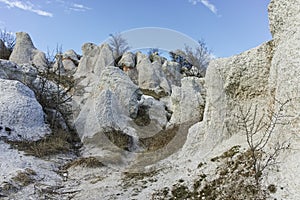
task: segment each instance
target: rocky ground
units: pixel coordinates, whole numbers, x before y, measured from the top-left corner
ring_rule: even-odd
[[[274,39],[233,57],[216,59],[210,62],[205,77],[185,76],[182,72],[179,64],[153,54],[150,60],[146,54],[126,52],[116,64],[109,44],[103,44],[99,46],[89,43],[82,45],[82,57],[71,50],[56,56],[55,63],[49,63],[44,53],[36,49],[27,33],[17,33],[17,41],[9,60],[0,60],[0,161],[0,199],[156,199],[299,199],[300,177],[299,165],[300,97],[300,61],[299,57],[300,41],[300,1],[271,0],[269,7],[270,30]],[[5,46],[0,43],[0,53],[7,54]]]

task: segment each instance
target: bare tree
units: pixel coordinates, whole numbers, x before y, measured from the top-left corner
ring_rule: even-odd
[[[117,34],[112,34],[108,35],[110,36],[109,44],[111,47],[113,51],[115,61],[117,64],[117,62],[124,53],[130,49],[130,48],[126,39],[122,37],[123,36],[119,33],[115,33]]]
[[[172,60],[178,62],[182,67],[187,69],[189,70],[193,68],[194,72],[187,74],[193,76],[204,77],[206,72],[207,67],[211,59],[212,59],[211,52],[206,45],[206,44],[203,40],[199,40],[198,42],[198,46],[194,49],[186,45],[184,49],[185,50],[176,50],[170,53]]]
[[[0,48],[0,59],[9,59],[10,54],[11,54],[13,49],[15,45],[16,38],[14,33],[10,32],[8,32],[5,28],[4,30],[0,29],[0,39],[2,42],[2,46]],[[0,44],[1,46],[1,41]]]
[[[40,83],[38,88],[34,88],[36,95],[38,100],[50,117],[48,117],[49,122],[52,127],[56,128],[59,121],[60,115],[66,120],[71,114],[71,109],[70,104],[72,95],[70,94],[74,87],[74,80],[70,77],[61,73],[61,69],[63,68],[62,57],[62,48],[57,45],[56,51],[54,57],[54,51],[50,52],[48,49],[47,56],[47,70],[40,72]],[[54,63],[58,64],[56,68],[54,68]],[[50,110],[52,113],[49,114]]]
[[[277,111],[273,111],[269,110],[268,114],[264,114],[259,117],[258,114],[258,109],[256,105],[253,109],[252,106],[246,109],[239,107],[238,124],[239,129],[245,133],[247,142],[249,148],[255,179],[258,186],[262,176],[263,171],[267,168],[276,164],[276,160],[280,153],[280,152],[289,148],[290,143],[286,141],[277,141],[267,153],[266,148],[270,141],[277,125],[284,124],[284,120],[287,116],[283,115],[283,111],[284,107],[290,100],[283,102],[276,100],[275,101],[278,105]]]

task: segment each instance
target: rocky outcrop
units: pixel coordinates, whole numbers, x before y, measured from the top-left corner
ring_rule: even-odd
[[[214,142],[218,139],[220,141],[238,132],[237,126],[235,125],[237,112],[239,106],[246,107],[252,104],[258,104],[263,107],[267,106],[267,102],[269,101],[269,93],[268,82],[271,65],[271,61],[273,54],[273,42],[269,42],[258,47],[235,56],[228,58],[224,58],[215,60],[210,63],[205,79],[207,91],[206,102],[206,107],[204,117],[204,122],[207,126],[206,132],[207,136],[212,138]]]
[[[113,64],[114,60],[112,51],[108,45],[104,44],[100,46],[91,43],[87,43],[82,46],[83,55],[81,58],[78,67],[74,76],[76,83],[75,87],[76,91],[73,97],[73,106],[75,114],[75,119],[78,114],[95,86],[99,80],[99,77],[104,69],[109,65]]]
[[[282,188],[282,190],[272,194],[272,198],[281,199],[298,199],[299,195],[297,191],[300,186],[298,181],[294,181],[299,177],[300,171],[297,167],[298,163],[294,158],[299,156],[299,151],[295,150],[299,144],[300,118],[299,114],[300,110],[300,79],[298,78],[300,74],[300,60],[299,56],[300,42],[300,16],[299,12],[300,0],[287,1],[279,0],[272,0],[269,5],[269,9],[270,29],[273,36],[272,40],[252,49],[232,57],[217,59],[211,62],[207,70],[205,81],[207,91],[206,104],[203,122],[199,123],[192,128],[190,132],[186,143],[181,151],[183,160],[186,156],[194,155],[197,160],[209,157],[212,151],[220,151],[224,146],[243,145],[248,149],[245,133],[238,124],[237,118],[242,115],[238,109],[242,109],[246,112],[251,112],[255,118],[252,122],[257,125],[259,119],[273,112],[277,112],[281,104],[288,101],[282,110],[279,121],[275,121],[277,127],[272,130],[272,136],[265,150],[270,154],[274,144],[279,143],[291,142],[291,150],[282,153],[278,160],[278,172],[270,171],[265,178],[266,184],[274,183]]]
[[[16,35],[16,43],[12,53],[10,56],[9,60],[16,63],[20,65],[25,64],[31,64],[35,66],[40,70],[45,70],[47,67],[47,62],[45,54],[35,48],[33,43],[30,37],[27,33],[21,32],[17,32]]]
[[[88,146],[91,142],[99,148],[109,153],[108,149],[114,150],[114,144],[108,141],[106,134],[117,131],[120,131],[119,138],[126,135],[132,138],[135,134],[134,130],[130,128],[129,121],[133,118],[137,117],[138,107],[138,101],[142,95],[138,88],[130,79],[127,75],[118,68],[112,66],[103,69],[98,82],[90,96],[87,100],[80,113],[75,121],[76,128],[83,142]],[[86,148],[91,152],[93,148]]]
[[[0,87],[1,91],[0,104],[0,135],[10,140],[22,141],[23,140],[37,140],[50,133],[50,129],[45,123],[45,118],[43,110],[41,106],[37,101],[33,92],[27,87],[21,83],[17,81],[8,80],[0,79]]]
[[[151,62],[147,56],[140,53],[137,53],[137,63],[136,67],[138,71],[138,84],[141,89],[155,92],[157,94],[164,94],[164,95],[165,96],[171,94],[171,88],[162,70],[161,63],[160,63],[156,61],[152,63]],[[164,96],[160,95],[158,96]]]
[[[300,73],[299,64],[300,31],[299,26],[300,16],[298,8],[300,4],[299,0],[288,3],[278,0],[274,0],[270,2],[269,8],[270,28],[274,39],[258,47],[231,58],[218,59],[211,62],[206,74],[207,98],[207,104],[205,114],[205,122],[207,126],[207,133],[208,137],[217,138],[227,137],[238,132],[234,118],[238,106],[246,107],[253,103],[260,107],[260,114],[269,108],[276,107],[274,99],[281,102],[291,99],[293,102],[285,107],[286,115],[294,116],[292,123],[293,125],[292,132],[295,133],[300,130],[300,120],[296,113],[300,110],[299,104],[300,92],[300,83],[298,77]],[[212,132],[220,134],[217,136]]]

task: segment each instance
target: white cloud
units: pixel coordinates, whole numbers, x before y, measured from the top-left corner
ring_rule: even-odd
[[[72,4],[72,7],[70,7],[70,10],[76,11],[80,11],[84,12],[85,11],[90,10],[92,9],[88,7],[81,4],[77,4],[76,3]]]
[[[194,5],[198,4],[196,3],[201,3],[206,7],[212,12],[217,15],[218,13],[217,14],[217,9],[215,5],[209,2],[209,0],[190,0],[188,1]]]
[[[0,2],[4,3],[5,4],[10,8],[18,8],[27,11],[35,13],[39,15],[49,17],[53,17],[53,14],[49,12],[34,8],[34,5],[27,1],[27,3],[20,1],[3,0],[0,0]]]

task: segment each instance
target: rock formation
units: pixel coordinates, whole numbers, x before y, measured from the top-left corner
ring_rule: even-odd
[[[28,87],[17,81],[7,80],[0,79],[1,98],[0,99],[0,134],[1,136],[13,141],[32,140],[37,140],[50,133],[50,129],[45,123],[45,116],[43,110],[41,106],[37,101],[33,92]]]
[[[40,51],[35,48],[32,41],[30,37],[27,33],[22,32],[18,32],[17,34],[16,32],[16,43],[12,53],[10,56],[9,60],[16,63],[20,65],[25,64],[31,64],[35,66],[39,69],[44,71],[47,67],[47,63],[45,53],[44,53]]]
[[[138,71],[138,84],[141,89],[155,92],[157,94],[160,96],[166,96],[170,94],[171,92],[171,88],[163,72],[161,67],[161,63],[156,61],[152,63],[151,62],[147,56],[140,53],[137,53],[137,63],[136,67]]]
[[[192,77],[184,77],[181,82],[182,87],[172,86],[171,103],[171,107],[170,110],[174,111],[170,120],[170,124],[174,124],[178,125],[183,124],[188,122],[193,124],[197,122],[202,121],[205,104],[205,96],[204,81],[202,78]]]
[[[52,174],[56,182],[48,183],[51,187],[51,197],[58,198],[98,199],[100,193],[102,199],[146,199],[222,199],[224,195],[240,193],[244,190],[230,190],[225,194],[222,188],[234,185],[236,189],[240,184],[250,183],[250,195],[236,199],[267,199],[300,199],[299,191],[300,185],[299,154],[300,110],[300,53],[300,0],[271,0],[269,7],[270,29],[273,39],[259,46],[232,57],[213,60],[209,65],[205,78],[183,77],[178,63],[167,61],[156,55],[151,58],[140,53],[125,53],[118,63],[119,67],[110,65],[116,64],[110,47],[106,44],[99,46],[89,43],[83,45],[81,59],[71,50],[62,55],[68,61],[70,70],[75,70],[75,94],[73,98],[74,123],[83,145],[80,151],[81,157],[65,166],[63,174],[64,181]],[[41,106],[36,102],[33,92],[20,82],[7,79],[19,80],[27,84],[40,84],[37,70],[29,64],[19,65],[8,61],[0,60],[0,136],[12,140],[30,139],[35,140],[45,135],[48,129],[44,122],[44,116]],[[241,110],[254,114],[253,124],[260,123],[260,117],[273,119],[282,102],[287,102],[281,110],[279,118],[286,121],[275,121],[276,126],[271,128],[272,134],[261,155],[271,155],[274,145],[286,142],[290,144],[290,148],[278,153],[276,169],[268,168],[258,175],[265,193],[255,193],[257,185],[253,185],[253,166],[248,151],[249,147],[244,130],[240,125]],[[6,143],[0,141],[1,160],[6,160],[12,154],[16,161],[0,163],[0,197],[5,196],[17,199],[23,195],[10,192],[2,193],[4,183],[13,183],[12,172],[3,167],[13,168],[15,162],[21,169],[26,158],[36,170],[33,159],[22,154],[22,158],[17,156],[19,152],[12,152]],[[28,35],[20,32],[16,50],[10,59],[18,63],[37,63],[33,55],[38,55]],[[56,166],[64,161],[52,158],[46,164],[38,160],[38,164]],[[31,190],[33,197],[37,196],[39,184],[29,184],[27,191]],[[54,172],[53,167],[46,167],[49,171]],[[63,187],[52,189],[55,184]],[[238,181],[240,177],[245,178],[242,182]],[[43,193],[49,194],[44,188]],[[214,193],[218,196],[208,196]],[[10,174],[6,180],[6,174]]]
[[[110,48],[106,43],[100,46],[91,43],[87,43],[82,46],[83,55],[81,59],[75,74],[74,73],[74,77],[77,83],[76,86],[76,91],[73,98],[74,104],[75,118],[84,104],[86,100],[89,96],[97,82],[101,73],[105,67],[110,66],[114,62],[112,50]]]

